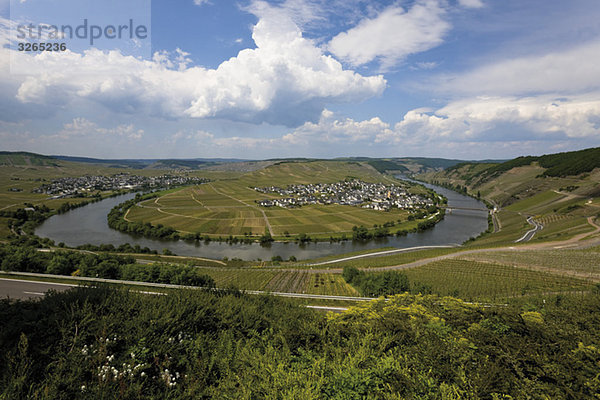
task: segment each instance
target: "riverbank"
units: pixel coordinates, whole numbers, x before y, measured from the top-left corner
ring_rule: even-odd
[[[125,201],[134,199],[135,195],[130,194],[106,200],[60,215],[54,216],[43,223],[35,232],[38,236],[49,238],[57,242],[63,242],[68,246],[75,247],[87,244],[111,244],[117,247],[125,243],[162,252],[166,249],[177,255],[194,257],[198,256],[212,259],[235,258],[247,260],[270,260],[274,257],[281,257],[282,261],[294,257],[298,260],[314,259],[326,256],[339,255],[355,252],[374,251],[381,248],[405,248],[421,246],[453,245],[461,243],[487,229],[487,216],[480,212],[463,210],[451,212],[431,229],[423,232],[408,233],[404,236],[385,237],[368,241],[355,241],[295,243],[272,242],[263,244],[255,243],[232,243],[212,241],[208,242],[200,241],[187,242],[183,240],[173,241],[145,238],[138,235],[127,234],[108,228],[106,217],[112,208]],[[481,208],[481,204],[475,200],[443,188],[434,188],[437,192],[448,198],[448,207]]]

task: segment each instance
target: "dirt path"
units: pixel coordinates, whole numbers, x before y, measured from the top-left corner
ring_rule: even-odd
[[[270,235],[274,237],[274,234],[272,228],[268,219],[264,211],[258,207],[248,204],[243,201],[226,194],[216,189],[212,184],[213,183],[208,183],[209,186],[217,193],[223,196],[225,196],[230,198],[251,208],[258,210],[263,216],[265,223]]]
[[[131,209],[131,208],[132,207],[128,208],[126,213],[123,218],[124,218],[125,221],[130,222],[134,222],[128,219],[128,215]]]
[[[565,196],[565,197],[557,201],[557,203],[559,203],[567,201],[578,198],[583,198],[586,196],[583,196],[571,193],[565,193],[557,190],[553,190],[553,192]]]

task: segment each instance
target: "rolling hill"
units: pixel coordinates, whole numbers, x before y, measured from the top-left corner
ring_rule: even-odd
[[[60,162],[56,159],[52,157],[26,152],[16,152],[0,151],[0,165],[9,166],[59,166]]]
[[[485,199],[500,209],[496,216],[498,220],[497,224],[506,236],[506,240],[516,240],[523,231],[530,228],[526,218],[531,217],[545,228],[536,236],[536,240],[555,239],[573,236],[593,229],[589,219],[600,214],[600,148],[591,148],[578,151],[545,155],[537,157],[531,156],[521,157],[501,163],[475,163],[463,162],[441,171],[427,173],[419,175],[419,179],[444,186]],[[496,235],[496,239],[503,237]]]

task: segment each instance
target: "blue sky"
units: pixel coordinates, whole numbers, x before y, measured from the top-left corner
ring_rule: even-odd
[[[327,0],[201,0],[153,1],[145,8],[138,5],[151,0],[125,0],[114,4],[137,4],[114,15],[143,18],[151,8],[151,37],[146,41],[101,42],[94,47],[71,41],[67,52],[37,54],[16,51],[11,31],[24,17],[14,12],[17,6],[39,11],[28,15],[35,23],[53,23],[42,18],[50,1],[56,13],[74,0],[14,0],[12,19],[8,0],[0,0],[0,39],[3,45],[0,69],[0,140],[2,149],[108,158],[227,157],[241,158],[370,156],[375,157],[425,156],[468,159],[507,158],[528,154],[541,154],[600,146],[600,16],[600,3],[596,0],[502,0],[422,0],[400,1]],[[113,12],[88,12],[89,19],[110,23]],[[137,54],[135,49],[149,49]]]

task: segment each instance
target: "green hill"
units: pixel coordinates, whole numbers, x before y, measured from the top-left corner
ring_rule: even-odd
[[[496,177],[514,168],[526,166],[536,163],[546,170],[541,175],[545,177],[561,177],[574,176],[593,171],[596,168],[600,168],[600,147],[596,148],[591,148],[578,151],[551,154],[540,156],[523,156],[501,163],[486,164],[486,168],[478,167],[476,173],[468,173],[463,175],[466,181],[478,182],[480,184]],[[470,162],[463,162],[450,167],[446,169],[446,173],[452,173],[460,170],[475,164]],[[474,167],[470,167],[469,172],[473,171]]]
[[[52,157],[26,152],[16,152],[0,151],[0,165],[11,166],[60,166],[60,161]]]
[[[460,163],[444,170],[420,175],[420,179],[483,198],[502,210],[495,215],[498,219],[496,229],[503,233],[489,236],[490,245],[493,240],[515,241],[532,227],[526,220],[530,215],[545,227],[534,240],[557,240],[592,231],[588,218],[600,214],[600,148],[591,148],[578,151],[538,156],[528,156],[520,157],[501,163]]]

